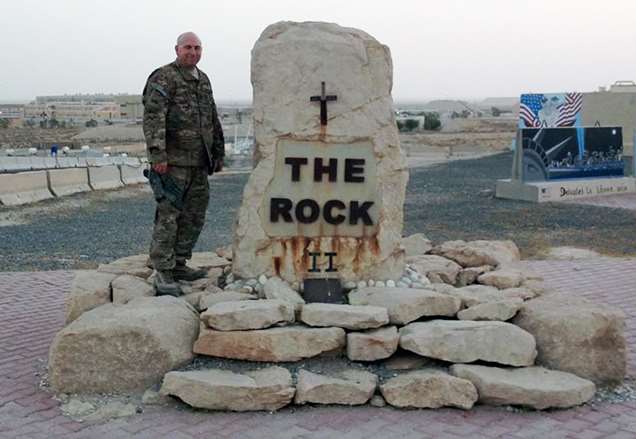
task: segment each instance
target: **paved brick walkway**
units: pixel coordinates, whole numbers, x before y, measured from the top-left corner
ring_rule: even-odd
[[[594,404],[572,409],[540,412],[526,411],[511,411],[501,408],[478,406],[467,412],[453,409],[431,410],[396,410],[389,408],[357,407],[353,408],[321,407],[286,408],[275,414],[259,413],[227,413],[147,407],[142,415],[99,423],[76,422],[61,415],[59,404],[49,393],[39,389],[38,385],[51,340],[63,323],[63,297],[73,276],[71,272],[37,272],[33,273],[0,273],[0,438],[53,438],[58,437],[81,438],[167,437],[172,438],[366,438],[543,438],[636,438],[636,402]],[[587,297],[595,301],[617,305],[628,315],[627,336],[631,348],[636,340],[636,260],[599,259],[575,261],[534,261],[527,264],[543,273],[549,286],[568,293]],[[636,376],[636,354],[629,352],[629,375]]]

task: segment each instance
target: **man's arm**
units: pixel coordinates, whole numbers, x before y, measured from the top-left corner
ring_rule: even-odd
[[[170,85],[168,80],[161,70],[156,70],[148,79],[144,93],[143,101],[144,105],[143,129],[146,142],[148,159],[155,171],[162,174],[167,172],[167,156],[165,140],[166,134],[166,117],[168,110]]]
[[[223,167],[223,161],[225,153],[225,147],[224,136],[222,126],[219,120],[216,105],[212,95],[212,113],[213,135],[213,142],[212,146],[213,158],[215,165],[214,171],[217,172],[221,171]]]

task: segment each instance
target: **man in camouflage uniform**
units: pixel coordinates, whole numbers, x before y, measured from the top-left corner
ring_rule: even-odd
[[[192,250],[203,227],[209,198],[208,175],[223,168],[224,138],[208,76],[196,66],[201,57],[202,50],[201,41],[194,33],[188,32],[179,36],[175,47],[177,58],[174,62],[157,69],[149,77],[144,90],[144,113],[143,128],[146,141],[148,158],[153,170],[164,178],[168,176],[183,193],[183,207],[179,209],[166,198],[157,202],[154,230],[150,250],[150,259],[156,271],[155,286],[158,294],[181,295],[178,280],[194,280],[206,276],[205,271],[188,268],[185,262],[192,257]]]

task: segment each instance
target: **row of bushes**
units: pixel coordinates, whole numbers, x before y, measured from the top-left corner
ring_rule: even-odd
[[[425,118],[423,129],[426,130],[437,130],[441,127],[441,123],[440,118],[438,113],[434,112],[427,113],[422,114]],[[396,121],[399,132],[411,132],[417,130],[420,126],[419,119],[407,119],[401,120]]]

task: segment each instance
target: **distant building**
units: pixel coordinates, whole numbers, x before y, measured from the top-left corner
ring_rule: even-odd
[[[21,126],[24,120],[24,105],[16,104],[0,104],[0,119],[9,121],[9,126]]]
[[[98,123],[120,119],[120,106],[114,102],[96,102],[74,101],[47,101],[43,103],[36,102],[25,105],[24,112],[25,119],[37,122],[45,120],[55,119],[60,122],[64,121],[68,123],[84,123],[90,120],[96,120]]]
[[[616,93],[623,93],[627,92],[634,93],[636,92],[636,82],[632,81],[617,81],[609,87],[609,92]]]

